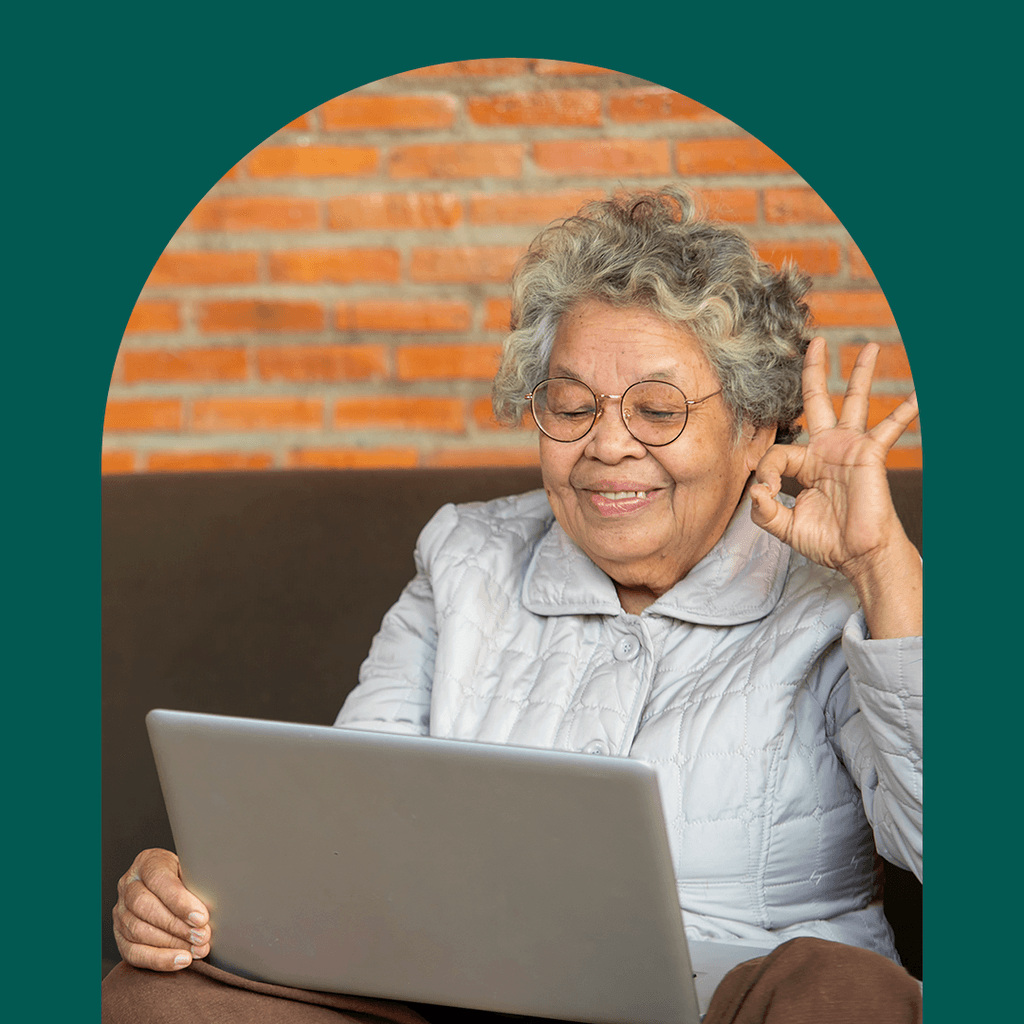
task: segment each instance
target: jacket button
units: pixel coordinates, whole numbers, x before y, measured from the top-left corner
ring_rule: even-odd
[[[618,661],[626,661],[634,659],[640,651],[640,643],[635,637],[630,636],[622,639],[613,647],[613,657]]]
[[[587,745],[582,751],[587,754],[606,755],[608,754],[608,746],[604,741],[598,740],[594,740]]]

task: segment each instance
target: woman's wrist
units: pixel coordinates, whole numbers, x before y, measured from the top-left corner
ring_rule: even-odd
[[[843,572],[852,583],[860,600],[871,639],[891,639],[908,636],[918,636],[923,634],[923,563],[916,548],[904,534],[899,540],[844,568]]]

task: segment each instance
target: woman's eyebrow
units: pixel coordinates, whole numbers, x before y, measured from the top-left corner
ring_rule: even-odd
[[[582,377],[574,371],[561,365],[549,366],[548,373],[549,377],[566,377],[585,383]]]

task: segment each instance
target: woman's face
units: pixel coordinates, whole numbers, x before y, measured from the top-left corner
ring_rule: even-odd
[[[624,607],[644,607],[678,582],[720,539],[743,493],[750,474],[774,439],[774,429],[748,430],[737,444],[734,422],[720,394],[692,407],[683,435],[667,446],[648,449],[626,430],[616,401],[604,401],[604,411],[588,434],[578,442],[560,443],[540,434],[540,459],[545,488],[557,521],[578,546],[617,583]],[[621,395],[630,384],[647,379],[666,380],[678,386],[689,399],[702,398],[721,387],[698,342],[683,330],[641,307],[619,309],[593,300],[579,304],[563,316],[553,345],[548,376],[578,377],[596,393]]]

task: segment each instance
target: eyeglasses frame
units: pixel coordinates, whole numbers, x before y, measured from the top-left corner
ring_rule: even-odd
[[[647,448],[663,447],[673,443],[682,435],[688,422],[689,408],[722,393],[723,387],[699,399],[687,399],[682,389],[668,381],[661,381],[648,379],[637,381],[627,387],[621,395],[597,393],[584,382],[574,377],[545,378],[523,397],[530,402],[531,413],[538,428],[546,436],[558,443],[573,444],[586,438],[593,429],[604,410],[605,400],[618,400],[620,417],[628,433],[636,440]],[[682,395],[686,408],[686,417],[680,430],[671,440],[655,444],[643,441],[632,432],[624,410],[624,400],[629,391],[642,384],[665,384],[676,389]],[[586,431],[577,438],[568,440],[555,437],[546,431],[541,424],[535,406],[535,393],[544,385],[555,380],[565,380],[584,386],[595,398],[595,409],[593,418]]]

